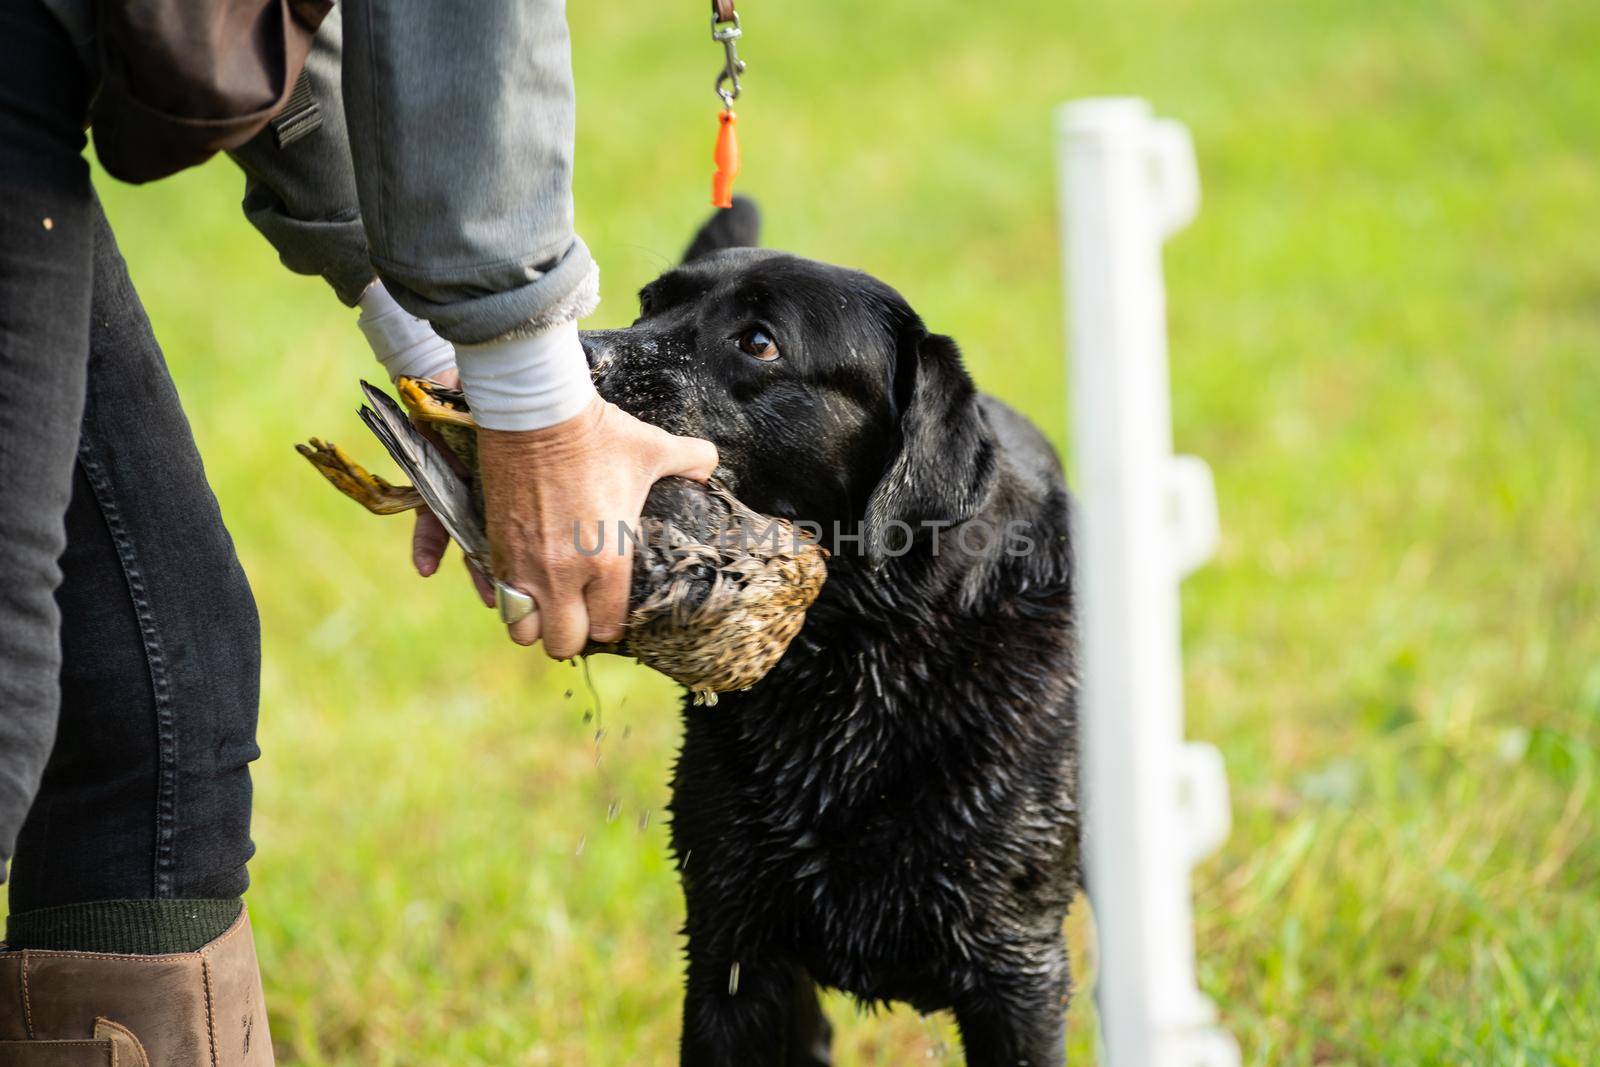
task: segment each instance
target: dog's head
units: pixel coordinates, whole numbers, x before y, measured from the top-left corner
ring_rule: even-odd
[[[758,216],[749,201],[738,200],[704,225],[680,264],[641,290],[639,319],[628,329],[585,332],[583,341],[602,396],[645,421],[713,441],[721,456],[719,474],[745,503],[769,514],[816,523],[835,552],[861,549],[874,562],[936,523],[963,521],[980,509],[995,479],[995,445],[953,340],[930,333],[899,293],[866,274],[756,247]]]

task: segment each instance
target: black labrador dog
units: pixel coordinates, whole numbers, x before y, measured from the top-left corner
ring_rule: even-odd
[[[673,780],[671,837],[686,898],[687,972],[680,1062],[721,1067],[828,1064],[830,1029],[817,1000],[817,985],[839,988],[868,1003],[904,1000],[923,1012],[953,1008],[970,1065],[1060,1064],[1069,977],[1062,921],[1079,883],[1073,606],[1068,494],[1054,450],[1025,418],[974,388],[952,339],[931,333],[898,292],[862,273],[757,248],[757,210],[742,200],[704,225],[680,265],[644,288],[635,325],[583,336],[601,395],[646,421],[714,441],[721,455],[719,474],[749,506],[819,527],[830,550],[829,577],[798,638],[765,680],[710,707],[685,706],[685,737]]]

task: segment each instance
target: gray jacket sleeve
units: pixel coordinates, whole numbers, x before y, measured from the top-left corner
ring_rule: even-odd
[[[280,149],[270,127],[230,155],[246,174],[243,209],[247,218],[276,248],[284,265],[296,273],[322,275],[345,304],[352,306],[375,276],[362,219],[347,133],[340,85],[342,38],[339,9],[334,8],[320,28],[307,61],[306,72],[321,121],[321,127]]]
[[[334,14],[319,34],[308,69],[323,118],[322,129],[279,150],[269,130],[234,155],[247,174],[246,211],[293,270],[324,275],[344,301],[352,304],[376,271],[398,302],[456,344],[472,344],[563,324],[591,311],[598,298],[598,270],[574,230],[571,185],[575,114],[569,44],[563,0],[478,0],[466,5],[429,0],[344,0],[342,28]]]

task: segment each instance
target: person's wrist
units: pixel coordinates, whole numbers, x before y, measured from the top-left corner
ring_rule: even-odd
[[[549,430],[581,415],[597,404],[597,396],[575,322],[568,322],[540,333],[476,345],[458,347],[458,370],[475,422],[481,430],[516,432]]]
[[[361,310],[357,323],[374,354],[392,382],[402,376],[437,379],[456,367],[455,347],[438,336],[427,321],[413,316],[399,305],[380,280],[375,280],[362,294],[356,306]]]
[[[557,424],[526,430],[500,430],[478,426],[480,443],[486,443],[492,448],[499,447],[522,450],[529,456],[537,456],[542,469],[550,465],[559,465],[603,448],[603,424],[608,404],[595,393],[579,412]]]

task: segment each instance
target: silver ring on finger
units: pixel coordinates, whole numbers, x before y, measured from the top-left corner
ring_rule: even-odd
[[[494,583],[496,605],[502,622],[507,625],[512,625],[530,616],[537,609],[533,597],[495,578]]]

